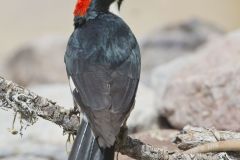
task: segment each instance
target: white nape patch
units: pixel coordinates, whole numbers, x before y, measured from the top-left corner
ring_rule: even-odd
[[[110,10],[109,8],[110,12],[111,12],[115,14],[116,15],[120,16],[120,14],[118,8],[117,2],[112,3],[110,6]]]
[[[69,82],[70,88],[72,92],[76,89],[76,87],[70,75],[69,80]]]

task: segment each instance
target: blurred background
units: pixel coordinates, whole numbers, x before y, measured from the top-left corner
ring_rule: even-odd
[[[231,130],[240,131],[240,116],[240,98],[240,30],[240,0],[152,0],[124,0],[120,15],[129,25],[135,34],[140,44],[142,57],[142,74],[135,108],[128,121],[130,133],[148,143],[160,146],[163,140],[169,141],[177,131],[187,125],[212,127],[223,130]],[[39,1],[25,0],[14,0],[8,1],[0,0],[0,75],[32,90],[41,96],[45,96],[56,101],[67,108],[72,107],[72,100],[68,86],[63,59],[67,41],[73,29],[73,9],[76,1],[56,0],[43,0]],[[67,136],[63,136],[61,128],[43,120],[28,128],[24,132],[22,137],[13,135],[7,130],[12,126],[13,113],[0,110],[0,159],[13,160],[67,160],[67,155],[66,142]],[[125,156],[120,159],[127,159]],[[19,127],[18,122],[15,127]]]

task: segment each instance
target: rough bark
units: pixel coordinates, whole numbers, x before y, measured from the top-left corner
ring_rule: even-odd
[[[39,96],[32,92],[12,82],[0,77],[0,109],[11,110],[21,115],[21,121],[25,122],[27,125],[31,125],[38,121],[38,117],[39,117],[52,122],[56,124],[61,126],[65,132],[72,134],[76,134],[77,130],[79,126],[80,122],[79,114],[71,110],[64,109],[64,107],[57,105],[57,103],[46,98]],[[145,144],[139,140],[133,139],[122,132],[118,138],[117,143],[116,150],[123,154],[135,159],[142,160],[209,160],[230,159],[229,156],[233,159],[237,159],[238,155],[236,154],[219,153],[213,154],[214,153],[204,154],[189,154],[184,152],[180,152],[176,153],[172,151],[167,151],[159,148],[155,148],[150,145]],[[203,144],[210,142],[214,142],[219,140],[238,139],[240,138],[240,134],[232,132],[221,132],[198,128],[194,128],[188,127],[183,130],[182,134],[177,135],[175,142],[178,143],[180,149],[184,150]]]

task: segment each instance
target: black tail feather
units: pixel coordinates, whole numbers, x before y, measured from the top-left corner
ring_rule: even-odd
[[[100,160],[114,160],[114,152],[115,154],[114,146],[110,147],[112,148],[105,148],[103,151],[103,156],[104,158]]]
[[[81,124],[75,140],[70,153],[68,160],[114,160],[114,147],[108,148],[100,148],[95,137],[94,136],[91,130],[89,123],[84,120],[83,120]]]

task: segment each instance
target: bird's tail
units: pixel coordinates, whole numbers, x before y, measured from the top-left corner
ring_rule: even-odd
[[[94,136],[91,130],[91,128],[89,124],[86,120],[83,119],[81,123],[80,127],[70,153],[68,160],[114,160],[114,147],[108,148],[100,148],[100,147],[97,142],[97,140]]]

